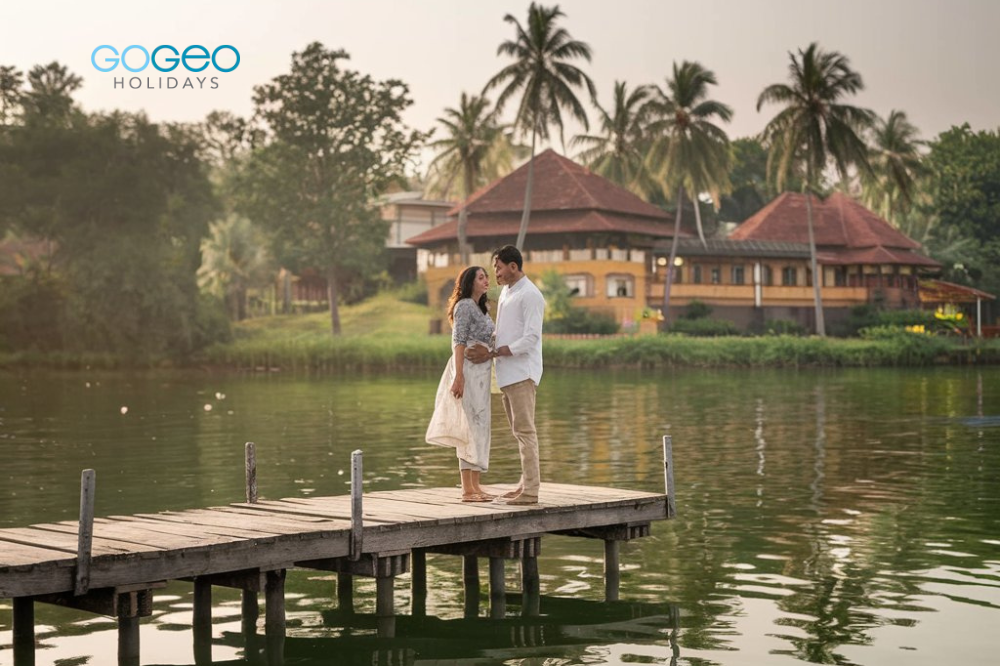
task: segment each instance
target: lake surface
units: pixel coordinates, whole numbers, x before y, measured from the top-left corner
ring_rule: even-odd
[[[460,558],[428,556],[428,620],[399,617],[396,640],[376,640],[370,622],[348,626],[336,612],[335,578],[321,572],[291,571],[287,582],[288,664],[378,664],[387,653],[395,662],[437,666],[619,664],[723,665],[824,663],[893,666],[997,664],[1000,637],[1000,368],[916,370],[589,372],[550,368],[541,383],[537,406],[544,480],[662,491],[661,435],[673,435],[678,519],[654,523],[652,536],[622,545],[622,602],[603,604],[602,542],[546,536],[540,559],[542,619],[523,622],[515,605],[502,623],[487,619],[484,563],[482,619],[464,620]],[[0,373],[0,528],[77,518],[80,470],[97,470],[97,515],[181,509],[243,501],[243,446],[248,440],[257,443],[259,491],[264,498],[347,494],[352,449],[365,451],[365,491],[457,484],[453,453],[422,443],[438,378],[436,373],[330,377],[244,376],[172,373]],[[37,665],[114,664],[117,647],[115,623],[107,618],[36,604]],[[172,583],[155,597],[153,617],[142,620],[143,664],[193,664],[190,583]],[[214,588],[214,661],[244,663],[237,592]],[[486,482],[514,482],[518,469],[515,448],[498,402],[495,406],[493,463]],[[0,666],[12,665],[10,600],[0,600]],[[362,614],[374,612],[374,582],[358,580],[355,603]],[[396,611],[408,615],[409,575],[396,581]],[[508,562],[509,589],[518,589],[516,566]]]

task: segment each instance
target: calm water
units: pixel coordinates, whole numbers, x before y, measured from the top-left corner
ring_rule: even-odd
[[[381,653],[417,665],[718,664],[722,665],[827,663],[885,665],[996,664],[1000,637],[1000,368],[920,370],[628,373],[548,371],[537,399],[544,479],[662,491],[661,434],[674,436],[678,520],[654,524],[652,536],[623,546],[622,603],[603,604],[602,543],[546,536],[541,559],[542,620],[522,622],[514,605],[504,622],[464,619],[459,558],[429,556],[428,620],[400,617],[395,640],[376,640],[369,622],[349,627],[334,613],[334,578],[319,572],[293,571],[288,577],[288,664],[374,663]],[[243,442],[258,443],[260,493],[267,498],[348,493],[350,451],[365,452],[366,490],[451,485],[458,479],[450,452],[421,443],[438,377],[435,373],[316,378],[212,376],[196,374],[33,374],[0,374],[0,528],[77,518],[80,469],[97,469],[97,515],[180,509],[243,500]],[[38,604],[38,665],[113,664],[116,652],[115,624],[108,619]],[[155,598],[154,616],[142,621],[143,664],[192,664],[191,585],[175,582]],[[242,664],[238,594],[216,587],[213,659]],[[518,463],[499,407],[495,424],[492,482],[514,481]],[[0,666],[12,664],[10,601],[0,601]],[[374,583],[359,581],[356,596],[360,612],[374,612]],[[396,583],[396,607],[406,616],[409,597],[407,575]],[[518,587],[516,567],[508,565],[509,587]]]

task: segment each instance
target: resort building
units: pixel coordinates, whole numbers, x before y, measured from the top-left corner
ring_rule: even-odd
[[[524,250],[528,273],[535,279],[554,268],[574,291],[576,305],[613,315],[620,324],[631,324],[662,307],[673,229],[673,216],[549,149],[536,157],[531,216]],[[714,317],[731,320],[742,328],[758,326],[770,320],[785,320],[814,331],[814,292],[807,233],[805,194],[784,193],[739,226],[725,239],[710,239],[703,245],[689,229],[681,228],[670,299],[670,319],[680,315],[693,300],[711,305]],[[847,317],[852,306],[873,302],[891,308],[919,308],[919,274],[941,268],[937,262],[917,252],[920,245],[847,196],[837,192],[824,200],[813,197],[813,218],[824,310],[828,323]],[[520,223],[528,166],[524,166],[476,193],[465,203],[468,215],[467,236],[472,252],[470,263],[489,267],[491,250],[515,241]],[[456,228],[461,204],[448,211],[448,221],[411,238],[409,243],[417,247],[418,269],[427,281],[431,308],[442,310],[460,267]]]
[[[574,291],[576,305],[613,315],[620,322],[627,323],[639,317],[650,300],[654,246],[672,236],[673,220],[670,214],[549,149],[535,157],[533,197],[525,250],[526,270],[535,282],[549,269],[557,270]],[[471,248],[470,264],[484,266],[492,274],[490,253],[499,246],[515,243],[521,219],[528,168],[527,164],[473,194],[465,203],[468,217],[467,238]],[[427,282],[430,307],[442,311],[461,267],[456,228],[461,204],[449,210],[449,221],[411,238],[408,243],[418,248],[418,265]]]

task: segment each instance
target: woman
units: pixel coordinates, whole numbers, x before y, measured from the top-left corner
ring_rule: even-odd
[[[488,470],[491,430],[490,389],[492,363],[473,363],[464,358],[466,347],[476,345],[488,346],[494,331],[494,325],[488,314],[486,293],[489,287],[489,279],[485,270],[477,265],[465,269],[457,278],[449,301],[447,313],[452,327],[452,355],[441,378],[436,396],[435,409],[427,430],[426,439],[428,443],[455,448],[459,461],[463,502],[487,502],[493,499],[480,485],[480,474]]]

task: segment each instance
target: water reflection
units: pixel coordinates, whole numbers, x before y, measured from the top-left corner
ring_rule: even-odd
[[[991,663],[1000,594],[1000,369],[631,373],[547,372],[537,403],[545,479],[662,490],[661,435],[673,435],[678,519],[623,547],[622,598],[645,609],[638,617],[618,619],[604,615],[601,543],[546,536],[539,564],[544,598],[538,622],[520,620],[515,607],[505,621],[465,620],[460,558],[428,557],[427,619],[398,616],[395,642],[381,643],[372,630],[335,620],[335,582],[315,572],[294,571],[287,577],[290,663],[323,664],[390,658],[402,663],[502,664],[654,663],[723,664],[816,662],[852,664]],[[0,375],[0,527],[75,518],[80,468],[98,471],[97,512],[102,515],[185,508],[239,501],[243,494],[243,443],[254,440],[258,445],[260,493],[265,498],[347,493],[350,450],[365,449],[366,489],[451,485],[455,477],[453,456],[421,441],[434,396],[435,373],[351,378],[236,377],[151,373],[131,376],[76,374]],[[113,622],[39,605],[39,664],[112,663],[116,652]],[[156,600],[154,617],[143,624],[143,663],[191,662],[191,585],[174,583]],[[216,588],[212,656],[217,662],[247,663],[239,632],[239,594]],[[520,469],[505,420],[498,407],[491,482],[512,482]],[[374,585],[359,581],[355,594],[359,614],[374,613]],[[10,603],[0,601],[0,647],[10,646]],[[555,595],[574,597],[584,610],[568,612],[546,603]],[[407,576],[396,585],[396,608],[409,607]],[[0,649],[0,666],[10,666],[10,649]],[[437,636],[435,646],[419,642],[423,632]]]

